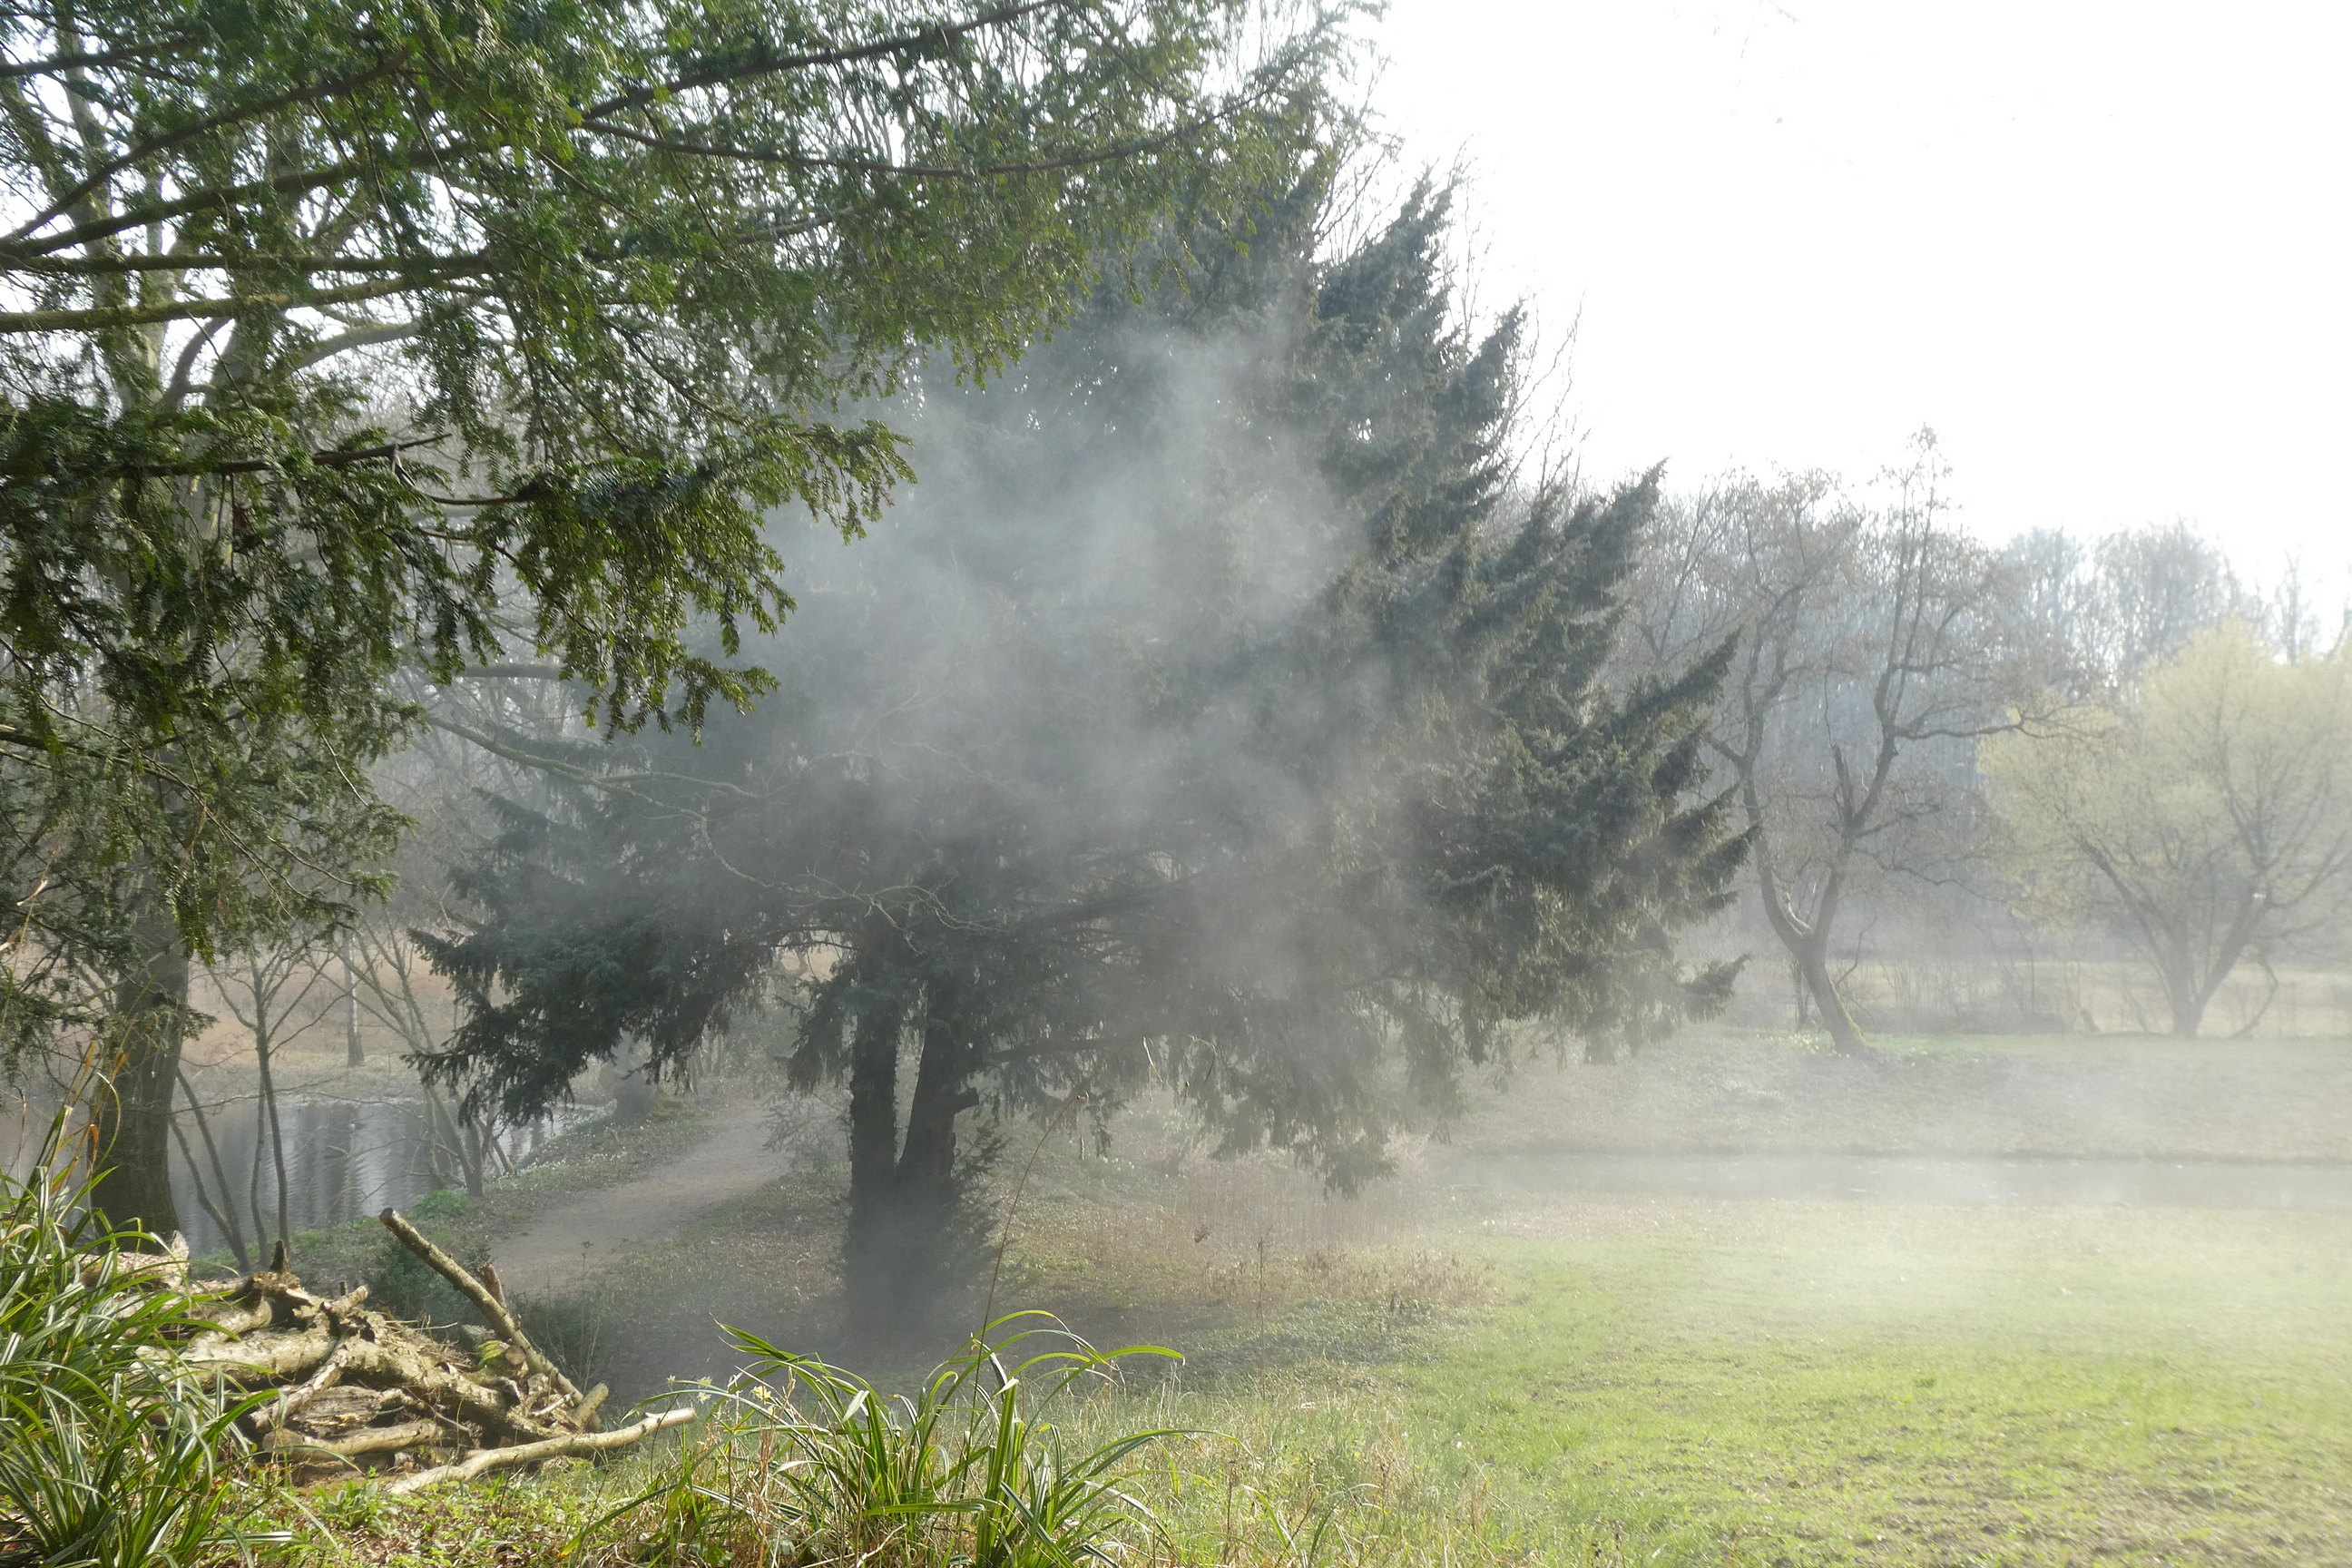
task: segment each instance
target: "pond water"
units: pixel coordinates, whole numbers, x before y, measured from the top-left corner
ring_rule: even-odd
[[[1625,1195],[2003,1205],[2214,1206],[2352,1211],[2352,1163],[1906,1155],[1638,1153],[1517,1151],[1461,1157],[1462,1173],[1500,1187]]]
[[[441,1172],[435,1172],[426,1107],[415,1100],[357,1101],[306,1097],[281,1100],[278,1116],[286,1154],[289,1222],[297,1232],[374,1215],[386,1206],[407,1207],[433,1191],[459,1183],[455,1164],[445,1156]],[[198,1254],[227,1249],[230,1238],[200,1200],[200,1192],[222,1208],[219,1174],[226,1175],[236,1221],[247,1239],[275,1234],[278,1193],[273,1162],[258,1102],[247,1100],[207,1110],[211,1151],[188,1116],[179,1118],[185,1146],[173,1149],[173,1180],[183,1228],[192,1249]],[[588,1112],[588,1108],[570,1108],[546,1120],[501,1133],[509,1156],[517,1161]]]

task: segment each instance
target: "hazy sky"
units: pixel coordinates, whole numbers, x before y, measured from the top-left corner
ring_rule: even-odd
[[[1586,476],[1604,479],[1662,458],[1686,481],[1726,467],[1827,466],[1860,479],[1887,463],[1923,422],[1939,433],[1969,524],[1993,538],[2047,524],[2081,531],[2186,517],[2265,579],[2294,549],[2339,593],[2352,561],[2352,494],[2342,473],[2352,415],[2352,7],[2318,5],[1908,4],[1845,0],[1707,4],[1395,0],[1376,34],[1390,60],[1373,100],[1417,163],[1468,164],[1484,305],[1524,294],[1556,336],[1575,323],[1570,411],[1583,429]]]

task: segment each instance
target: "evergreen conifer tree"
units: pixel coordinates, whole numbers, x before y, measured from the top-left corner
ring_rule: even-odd
[[[672,1064],[740,1010],[778,994],[799,1008],[793,1079],[849,1086],[850,1211],[845,1277],[857,1321],[877,1324],[952,1279],[978,1237],[964,1208],[995,1117],[1084,1100],[1098,1118],[1154,1080],[1202,1114],[1227,1153],[1272,1145],[1309,1159],[1343,1189],[1379,1173],[1399,1117],[1454,1111],[1464,1069],[1508,1054],[1510,1024],[1541,1019],[1612,1050],[1720,995],[1728,975],[1678,966],[1672,932],[1722,905],[1744,847],[1705,797],[1696,730],[1721,661],[1620,694],[1599,684],[1652,484],[1596,502],[1513,491],[1507,454],[1518,321],[1466,336],[1440,269],[1447,204],[1424,191],[1365,244],[1321,260],[1322,183],[1311,177],[1263,212],[1241,245],[1193,244],[1204,268],[1139,297],[1116,286],[985,389],[926,378],[910,430],[925,483],[805,592],[792,631],[761,653],[782,684],[755,716],[714,720],[698,748],[656,742],[543,812],[509,804],[506,837],[464,880],[481,919],[433,948],[469,1016],[434,1072],[512,1116],[535,1110],[625,1038]]]
[[[520,654],[577,680],[581,706],[608,727],[682,721],[756,696],[764,678],[734,658],[737,632],[772,628],[792,604],[760,517],[789,499],[853,535],[908,472],[894,433],[842,413],[933,350],[991,370],[1083,294],[1099,258],[1125,253],[1170,209],[1254,184],[1287,146],[1339,39],[1328,17],[1209,0],[1015,0],[947,8],[901,0],[85,0],[0,12],[0,847],[17,925],[0,964],[0,1039],[18,1052],[80,1026],[121,1068],[100,1106],[109,1212],[165,1229],[174,1222],[163,1157],[191,957],[339,922],[373,892],[398,820],[369,790],[367,769],[415,725],[417,689]]]

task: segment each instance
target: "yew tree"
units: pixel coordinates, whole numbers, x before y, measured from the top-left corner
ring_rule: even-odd
[[[899,436],[846,405],[889,390],[916,356],[940,351],[965,373],[994,370],[1068,310],[1160,216],[1262,178],[1337,44],[1328,21],[1213,0],[1026,0],[964,5],[890,0],[46,0],[0,10],[0,754],[14,932],[0,1016],[19,1047],[86,1026],[117,1070],[102,1106],[110,1212],[172,1223],[163,1148],[191,957],[346,917],[399,828],[364,778],[416,717],[386,678],[403,668],[436,684],[516,653],[552,664],[605,727],[685,724],[757,696],[767,678],[736,657],[741,635],[772,631],[793,603],[761,515],[787,503],[854,534],[909,473]]]
[[[1705,790],[1700,735],[1720,658],[1615,692],[1601,682],[1654,486],[1581,500],[1511,478],[1518,322],[1470,332],[1445,285],[1445,204],[1424,193],[1357,246],[1321,249],[1331,217],[1316,174],[1229,232],[1192,243],[1200,266],[1139,295],[1117,285],[985,389],[925,373],[908,426],[926,479],[862,545],[824,563],[787,635],[760,653],[781,684],[752,716],[715,715],[698,747],[649,735],[575,780],[552,810],[511,804],[505,838],[462,879],[475,919],[434,945],[468,1017],[430,1069],[511,1117],[559,1098],[580,1069],[626,1045],[660,1070],[757,1007],[791,1008],[793,1080],[848,1087],[847,1292],[858,1322],[887,1324],[945,1297],[978,1238],[971,1178],[1008,1116],[1109,1112],[1147,1083],[1171,1089],[1232,1152],[1288,1151],[1347,1188],[1379,1172],[1400,1121],[1450,1114],[1465,1075],[1539,1040],[1622,1049],[1722,995],[1728,976],[1680,965],[1673,934],[1724,901],[1745,847]]]

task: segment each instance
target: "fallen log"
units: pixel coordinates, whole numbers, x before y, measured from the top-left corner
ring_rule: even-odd
[[[104,1255],[86,1255],[79,1274],[84,1286],[94,1286],[110,1271],[112,1279],[120,1282],[133,1282],[152,1288],[179,1291],[185,1290],[189,1247],[176,1230],[162,1239],[166,1249],[163,1253],[121,1251]]]
[[[428,1418],[391,1426],[365,1427],[344,1438],[320,1441],[301,1446],[342,1458],[432,1446],[446,1441],[446,1433],[441,1424]],[[297,1445],[283,1445],[278,1452],[293,1453]]]
[[[401,1491],[543,1461],[623,1448],[692,1415],[690,1408],[666,1412],[605,1433],[595,1430],[606,1391],[602,1384],[583,1393],[531,1342],[500,1289],[476,1278],[392,1210],[380,1216],[385,1227],[478,1307],[499,1342],[472,1349],[446,1342],[424,1327],[369,1308],[366,1285],[330,1299],[305,1289],[280,1248],[267,1269],[209,1283],[187,1279],[184,1248],[131,1260],[142,1284],[173,1290],[186,1303],[186,1340],[148,1353],[259,1397],[242,1419],[262,1456],[306,1479],[412,1465],[394,1484]]]

